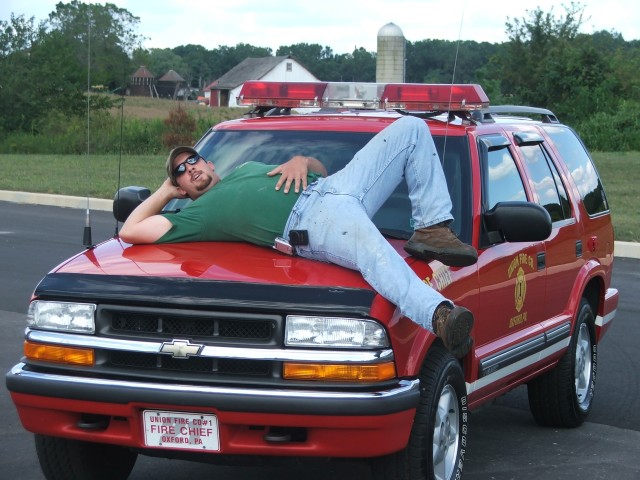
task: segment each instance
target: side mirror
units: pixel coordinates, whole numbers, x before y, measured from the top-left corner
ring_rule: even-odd
[[[490,210],[484,214],[485,225],[488,231],[489,236],[493,237],[498,233],[506,242],[529,242],[546,240],[550,235],[552,228],[552,223],[551,218],[547,210],[537,204],[530,202],[499,202]]]
[[[149,189],[137,186],[122,187],[115,195],[113,205],[113,214],[116,220],[120,222],[124,222],[135,208],[150,196],[151,193]]]

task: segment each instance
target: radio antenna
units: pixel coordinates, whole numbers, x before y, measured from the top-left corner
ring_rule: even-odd
[[[117,218],[119,217],[118,210],[119,206],[121,179],[122,156],[123,144],[123,127],[124,105],[125,99],[123,95],[120,100],[121,102],[120,106],[121,110],[120,115],[120,136],[119,155],[118,168],[116,198],[115,205],[116,211],[114,212],[116,220],[115,225],[115,237],[117,237],[119,233],[118,222]]]
[[[461,40],[461,34],[464,21],[464,15],[466,7],[466,1],[467,0],[463,1],[461,17],[458,33],[458,38],[456,43],[456,47],[450,87],[450,92],[449,105],[451,105],[452,98],[453,92],[453,86],[455,83],[457,64],[458,57]],[[451,113],[447,111],[447,118],[446,122],[443,148],[442,161],[444,164],[447,145],[447,140],[448,136],[447,133],[450,122],[452,118]]]
[[[90,83],[91,55],[90,51],[91,45],[91,4],[88,4],[88,12],[87,17],[88,21],[87,36],[87,152],[86,156],[87,188],[86,209],[85,224],[83,238],[83,245],[87,248],[93,248],[90,211],[90,174],[90,156]]]
[[[456,71],[460,45],[461,41],[461,34],[463,26],[464,20],[464,15],[466,7],[466,0],[463,3],[460,23],[459,28],[455,54],[454,61],[452,76],[451,84],[453,85],[455,82]],[[452,88],[451,92],[450,101],[452,94]]]

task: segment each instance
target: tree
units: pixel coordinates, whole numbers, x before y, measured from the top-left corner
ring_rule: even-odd
[[[92,87],[99,86],[103,89],[116,90],[126,85],[132,69],[130,55],[142,38],[134,33],[139,20],[128,12],[113,5],[85,4],[73,0],[68,3],[58,3],[46,21],[36,25],[33,18],[26,20],[22,15],[0,23],[0,107],[5,114],[0,118],[0,129],[7,131],[19,130],[36,132],[42,128],[42,122],[49,115],[56,112],[66,116],[86,114],[87,104],[86,92]],[[90,95],[89,104],[90,109],[104,109],[110,106],[110,101],[104,96]]]
[[[185,65],[185,69],[181,72],[188,84],[192,87],[200,89],[204,88],[206,82],[210,77],[211,72],[208,63],[208,52],[204,47],[197,45],[190,44],[171,49],[173,53],[180,57],[182,61]]]
[[[376,78],[376,55],[366,51],[364,48],[361,47],[354,50],[350,57],[351,66],[348,81],[366,82],[375,82]]]
[[[49,14],[48,23],[51,32],[58,32],[67,43],[67,48],[73,52],[76,66],[82,68],[86,71],[88,59],[90,59],[90,76],[92,84],[106,86],[111,90],[124,87],[132,70],[130,56],[136,47],[140,45],[143,38],[135,33],[140,20],[125,9],[119,8],[112,4],[86,4],[73,0],[68,3],[58,2],[55,11]]]
[[[550,51],[550,59],[547,70],[541,81],[541,87],[546,89],[547,101],[561,118],[568,119],[574,122],[597,111],[604,112],[611,112],[616,109],[618,102],[617,98],[620,91],[620,86],[616,75],[612,68],[612,63],[607,54],[594,46],[592,36],[580,35],[574,39],[568,47],[557,46]]]
[[[14,112],[13,116],[3,115],[0,121],[0,129],[7,131],[21,130],[26,131],[39,131],[40,121],[52,112],[62,112],[68,115],[83,114],[86,110],[86,98],[83,91],[77,88],[78,83],[82,81],[82,74],[78,71],[74,55],[66,46],[66,39],[57,31],[46,33],[44,23],[36,26],[33,18],[26,20],[23,16],[17,17],[12,16],[10,22],[0,22],[0,38],[3,55],[0,59],[0,86],[0,107],[3,112]]]
[[[17,17],[12,14],[9,21],[0,21],[0,112],[0,131],[27,130],[31,127],[31,120],[38,115],[39,107],[39,98],[35,93],[33,86],[37,85],[34,65],[36,61],[31,54],[45,34],[44,24],[36,25],[33,17],[27,19],[22,15]]]
[[[620,91],[618,96],[623,99],[640,102],[640,77],[637,75],[640,70],[640,41],[625,42],[621,36],[612,35],[608,32],[600,32],[593,35],[594,47],[605,50],[605,55],[610,56],[612,64],[612,68],[619,82]],[[604,46],[608,44],[608,48]]]
[[[333,53],[331,47],[323,47],[318,44],[298,43],[279,47],[276,52],[276,56],[283,56],[290,55],[295,58],[300,62],[306,65],[313,65],[323,61],[329,60],[333,57]]]
[[[5,59],[13,54],[18,54],[26,52],[33,46],[44,33],[45,28],[42,23],[38,26],[35,25],[34,16],[26,20],[23,14],[17,17],[12,13],[9,21],[0,20],[0,59]]]
[[[509,19],[506,23],[506,29],[509,40],[501,57],[496,74],[501,83],[503,93],[525,103],[541,106],[549,106],[548,83],[543,80],[550,78],[547,74],[550,62],[559,64],[572,47],[572,43],[576,36],[581,25],[584,7],[571,3],[570,7],[565,7],[565,16],[556,18],[552,12],[545,13],[539,7],[533,11],[527,11],[529,18]]]
[[[259,58],[272,56],[272,52],[271,48],[255,47],[247,44],[241,43],[233,47],[221,46],[218,49],[210,51],[207,60],[210,67],[210,80],[214,80],[220,77],[248,57],[254,57]]]

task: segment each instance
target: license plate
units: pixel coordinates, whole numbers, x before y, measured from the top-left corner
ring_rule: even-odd
[[[145,436],[145,445],[149,447],[172,449],[185,449],[205,451],[219,451],[219,440],[218,421],[216,415],[152,410],[145,410],[143,414],[143,420]]]

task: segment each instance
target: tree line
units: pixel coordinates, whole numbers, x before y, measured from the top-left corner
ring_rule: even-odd
[[[104,110],[112,104],[112,96],[92,95],[87,99],[88,81],[94,92],[123,93],[133,72],[143,64],[158,77],[172,69],[179,73],[194,89],[201,89],[248,57],[291,55],[317,77],[325,81],[375,82],[376,54],[359,47],[350,53],[336,53],[326,45],[300,43],[281,46],[276,50],[241,43],[209,50],[199,45],[183,45],[168,49],[145,49],[141,47],[144,38],[136,32],[141,20],[125,9],[109,4],[87,4],[73,0],[67,4],[58,3],[46,20],[36,23],[34,19],[14,15],[0,24],[0,133],[23,132],[41,133],[53,113],[69,116],[85,116],[87,109]],[[549,108],[563,121],[575,127],[590,148],[600,150],[640,150],[640,79],[637,74],[640,66],[640,41],[627,41],[617,32],[601,31],[590,34],[578,33],[584,22],[584,6],[573,2],[559,15],[535,9],[522,18],[508,19],[505,25],[508,41],[497,44],[470,41],[422,40],[406,43],[406,81],[418,83],[480,83],[494,104],[520,104]]]

